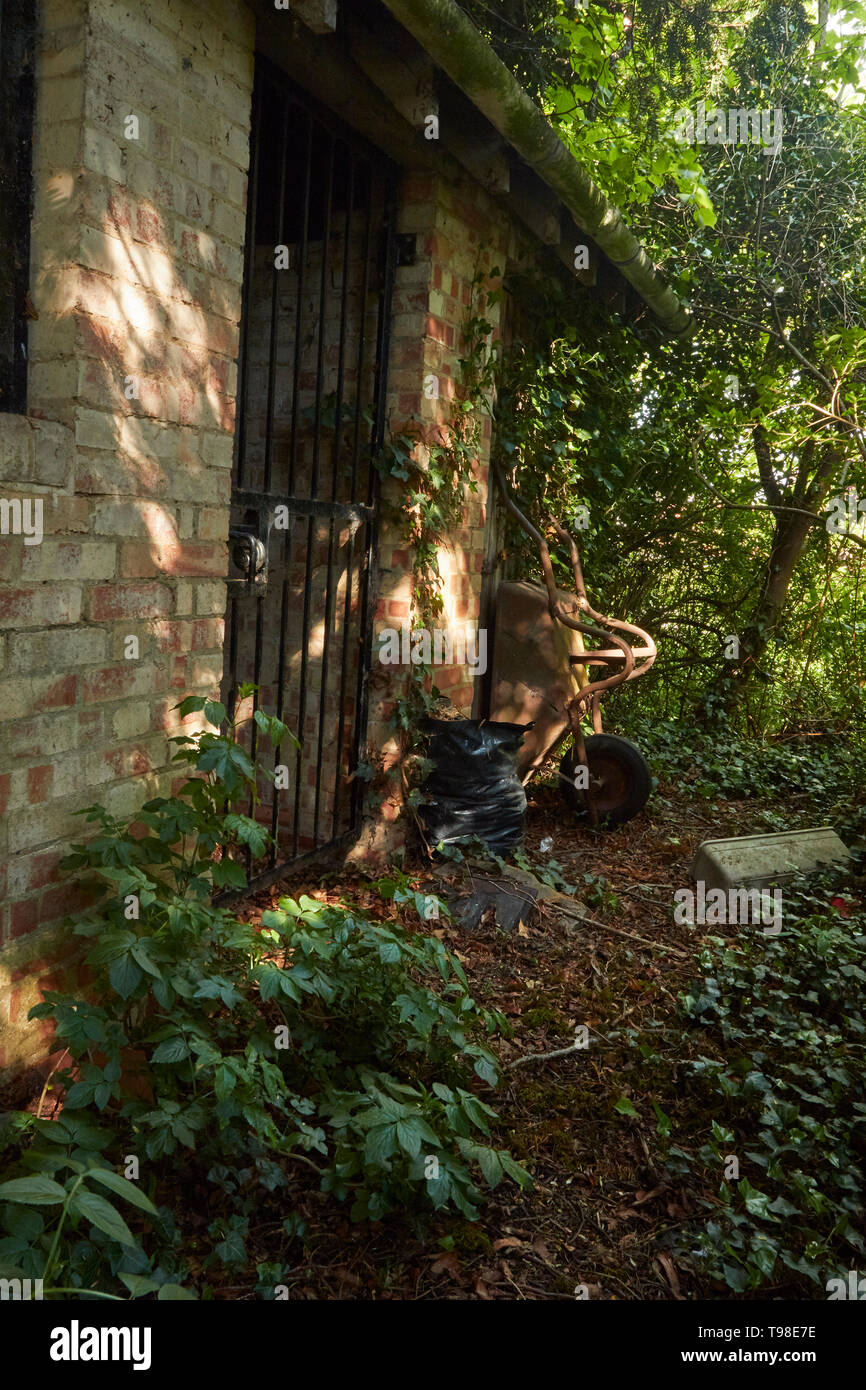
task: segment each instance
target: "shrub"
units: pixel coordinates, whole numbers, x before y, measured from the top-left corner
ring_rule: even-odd
[[[247,885],[241,853],[257,858],[272,844],[265,826],[236,807],[256,803],[256,769],[221,704],[190,698],[177,707],[183,715],[202,711],[212,728],[177,740],[176,759],[193,774],[174,796],[149,801],[132,824],[119,823],[98,806],[85,813],[100,832],[69,855],[65,866],[97,888],[98,904],[74,922],[75,933],[92,940],[86,958],[92,985],[82,997],[47,992],[30,1016],[51,1019],[72,1063],[58,1073],[66,1094],[58,1122],[21,1117],[12,1146],[19,1159],[0,1191],[0,1260],[47,1282],[60,1275],[54,1291],[124,1285],[134,1295],[185,1296],[190,1263],[183,1251],[183,1188],[202,1182],[215,1215],[201,1266],[245,1263],[250,1223],[270,1194],[289,1186],[296,1161],[317,1168],[322,1189],[351,1202],[352,1219],[377,1219],[398,1208],[455,1206],[471,1220],[481,1196],[473,1171],[493,1188],[505,1174],[526,1186],[528,1173],[489,1142],[494,1112],[471,1089],[478,1081],[495,1086],[499,1069],[487,1042],[506,1022],[471,999],[462,966],[436,939],[352,909],[284,898],[258,931],[212,901],[214,889]],[[104,1197],[103,1188],[137,1207],[149,1224],[147,1249]],[[382,895],[424,910],[428,901],[399,876],[382,882]],[[291,734],[281,722],[257,711],[253,718],[276,746]],[[140,1164],[145,1193],[116,1167]],[[303,1224],[291,1215],[283,1234],[296,1239]],[[45,1226],[41,1208],[54,1208],[55,1225]],[[175,1201],[155,1204],[168,1182]]]
[[[699,1239],[705,1270],[739,1292],[778,1278],[780,1265],[824,1287],[827,1279],[845,1271],[852,1259],[866,1255],[864,1236],[866,1133],[866,920],[858,915],[849,882],[839,888],[839,874],[830,873],[786,888],[784,927],[781,936],[745,935],[735,943],[712,939],[700,959],[706,976],[682,998],[686,1015],[715,1041],[723,1058],[702,1057],[687,1064],[712,1117],[711,1131],[699,1157],[710,1173],[720,1174],[732,1153],[752,1166],[752,1178],[721,1182],[716,1210]],[[672,1149],[673,1161],[690,1159],[680,1149]]]

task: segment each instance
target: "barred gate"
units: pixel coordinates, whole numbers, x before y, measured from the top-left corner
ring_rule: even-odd
[[[259,688],[253,704],[275,713],[303,740],[299,753],[285,743],[275,758],[283,789],[263,780],[256,816],[267,824],[277,842],[267,859],[252,866],[254,883],[300,856],[345,841],[358,828],[362,783],[353,777],[364,742],[372,629],[370,585],[376,534],[377,475],[371,460],[382,436],[392,283],[395,263],[396,169],[275,70],[259,59],[254,99],[231,524],[223,700],[233,711],[240,683],[251,682]],[[244,726],[248,748],[261,761],[274,755],[253,724]]]

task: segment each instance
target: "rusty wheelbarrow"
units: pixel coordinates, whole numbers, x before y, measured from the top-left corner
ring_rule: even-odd
[[[559,540],[569,546],[575,589],[573,596],[557,589],[547,540],[518,507],[499,469],[495,473],[507,508],[538,547],[545,585],[524,582],[501,584],[497,590],[489,716],[492,721],[529,725],[519,754],[518,771],[525,785],[570,735],[574,742],[560,762],[560,789],[571,810],[588,817],[591,825],[616,825],[632,819],[644,807],[651,788],[651,771],[639,749],[629,740],[602,732],[601,702],[611,691],[647,673],[658,652],[653,638],[641,627],[597,613],[587,599],[577,542],[553,517],[549,524]],[[589,715],[594,733],[585,738],[582,721]],[[588,648],[584,638],[602,645]],[[591,667],[603,668],[594,679]]]

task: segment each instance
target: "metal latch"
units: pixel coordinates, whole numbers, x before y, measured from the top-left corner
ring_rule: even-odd
[[[242,583],[251,587],[265,587],[267,580],[268,554],[265,543],[252,526],[234,526],[229,529],[229,547],[232,564],[241,574],[242,580],[233,575],[229,582]]]

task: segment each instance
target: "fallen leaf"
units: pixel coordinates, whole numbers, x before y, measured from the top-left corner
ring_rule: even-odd
[[[639,1190],[633,1202],[633,1207],[638,1207],[650,1201],[655,1197],[667,1189],[664,1184],[661,1184],[646,1192]]]
[[[497,1240],[493,1242],[492,1249],[495,1252],[507,1248],[520,1247],[526,1243],[522,1240],[513,1236],[509,1236]]]
[[[461,1282],[461,1269],[459,1257],[455,1252],[447,1252],[436,1257],[431,1270],[432,1274],[445,1273],[457,1281]]]
[[[660,1253],[657,1258],[667,1278],[675,1298],[681,1301],[685,1301],[683,1296],[680,1291],[680,1283],[677,1271],[670,1256],[664,1253]]]

